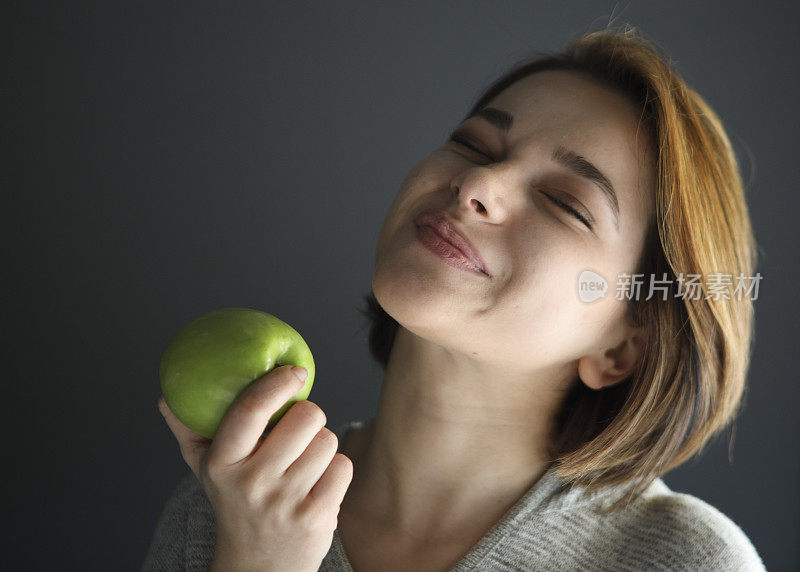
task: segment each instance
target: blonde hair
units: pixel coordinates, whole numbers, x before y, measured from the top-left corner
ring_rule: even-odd
[[[708,441],[731,423],[741,409],[750,359],[754,317],[752,300],[747,297],[652,297],[648,300],[630,299],[630,322],[645,329],[644,356],[637,370],[626,380],[598,392],[576,380],[558,415],[551,453],[559,475],[568,483],[593,491],[609,485],[627,484],[624,495],[602,512],[613,512],[637,497],[655,479],[703,450]],[[517,63],[483,92],[466,115],[465,119],[518,79],[543,70],[571,70],[586,73],[626,95],[641,109],[640,124],[648,126],[657,162],[654,218],[650,224],[639,272],[660,279],[665,274],[674,284],[678,275],[708,276],[716,273],[752,277],[756,263],[756,248],[737,160],[721,120],[697,92],[688,86],[659,47],[628,24],[622,31],[606,30],[589,33],[570,43],[564,51]],[[382,309],[370,291],[363,312],[371,322],[369,344],[373,356],[385,370],[398,323]]]

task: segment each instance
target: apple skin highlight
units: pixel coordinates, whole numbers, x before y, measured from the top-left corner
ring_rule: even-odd
[[[270,417],[267,430],[271,429],[294,403],[308,397],[315,379],[315,364],[309,347],[297,331],[285,322],[268,313],[246,308],[223,308],[204,315],[186,324],[173,337],[160,358],[159,373],[162,393],[169,408],[188,427],[204,437],[213,438],[228,408],[247,386],[276,367],[289,364],[303,367],[309,372],[303,388]]]

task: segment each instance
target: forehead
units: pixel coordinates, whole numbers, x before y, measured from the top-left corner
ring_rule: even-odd
[[[634,103],[623,94],[583,73],[563,70],[549,70],[535,73],[517,81],[489,101],[486,106],[502,109],[513,115],[513,122],[505,137],[508,147],[516,153],[548,156],[552,150],[561,145],[588,159],[607,175],[617,190],[622,218],[644,219],[649,215],[653,192],[655,161],[649,131],[645,125],[639,126],[640,111]],[[479,118],[469,120],[492,132],[500,132]]]
[[[558,70],[549,70],[536,73],[519,80],[494,97],[487,105],[504,109],[515,117],[510,134],[545,133],[555,131],[564,138],[571,137],[571,142],[589,145],[596,143],[595,137],[613,138],[615,142],[632,146],[640,110],[624,95],[581,72]]]

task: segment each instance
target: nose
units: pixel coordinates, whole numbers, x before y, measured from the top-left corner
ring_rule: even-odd
[[[497,169],[490,169],[490,166],[479,166],[462,172],[452,180],[450,187],[459,206],[458,210],[465,213],[473,212],[485,219],[496,222],[504,218],[507,207],[507,198],[504,188],[508,188],[508,183]]]
[[[484,213],[488,211],[479,200],[475,198],[471,198],[467,200],[468,204],[468,208],[472,210],[473,209],[479,213]],[[456,187],[455,192],[456,198],[459,199],[460,195],[460,191],[458,187]],[[459,204],[464,201],[458,200]]]

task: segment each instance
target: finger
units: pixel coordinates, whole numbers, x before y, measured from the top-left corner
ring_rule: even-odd
[[[324,428],[327,419],[325,414],[320,407],[311,401],[303,400],[293,404],[282,418],[270,431],[253,455],[248,461],[252,466],[269,467],[269,471],[279,475],[284,472],[303,454],[320,430]]]
[[[292,365],[286,365],[272,370],[249,385],[236,399],[226,413],[209,448],[209,464],[221,466],[232,465],[251,455],[258,445],[272,415],[301,390],[305,383],[292,370]]]
[[[322,510],[332,509],[340,506],[348,489],[353,477],[353,464],[351,459],[338,451],[334,456],[321,477],[311,489],[308,496],[301,504],[307,507],[316,505]]]
[[[338,439],[335,434],[326,427],[322,427],[312,439],[309,445],[295,461],[285,470],[285,476],[299,501],[308,495],[310,490],[322,476],[330,463],[338,448]]]
[[[201,459],[210,446],[211,440],[193,431],[184,425],[170,409],[167,404],[163,395],[160,395],[158,402],[158,408],[165,420],[170,430],[177,439],[181,452],[183,458],[198,478]]]

